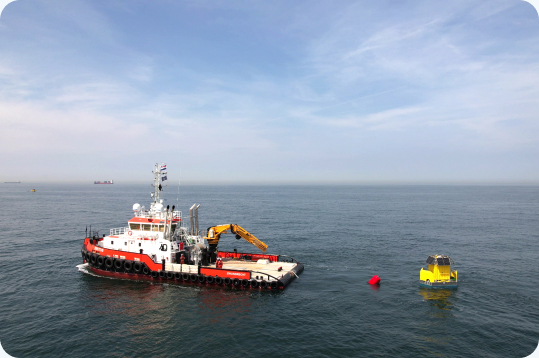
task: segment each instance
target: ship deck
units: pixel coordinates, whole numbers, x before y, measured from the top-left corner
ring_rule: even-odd
[[[233,252],[219,252],[218,256],[223,262],[222,268],[217,268],[215,264],[201,266],[185,264],[156,263],[146,254],[107,249],[95,246],[87,237],[81,251],[84,263],[88,263],[90,270],[99,275],[126,279],[145,280],[161,282],[174,282],[187,284],[208,285],[244,289],[278,290],[283,289],[295,279],[303,271],[304,265],[285,255],[274,255],[250,254]]]
[[[274,278],[279,279],[296,267],[298,263],[282,262],[271,262],[267,264],[259,263],[255,261],[226,258],[222,259],[223,265],[222,270],[245,271],[251,271],[255,278],[257,275],[262,276],[267,275],[271,277],[267,279]],[[168,271],[190,273],[198,273],[198,266],[194,265],[180,264],[165,264],[165,270]],[[215,264],[201,267],[205,268],[216,268]]]

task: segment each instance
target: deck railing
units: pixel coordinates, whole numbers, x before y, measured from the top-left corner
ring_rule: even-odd
[[[146,210],[137,210],[139,211],[135,211],[135,217],[139,217],[165,219],[165,212],[158,212],[154,214],[150,214],[150,211]],[[174,211],[172,214],[173,219],[182,219],[181,211]]]
[[[129,231],[129,228],[127,227],[122,227],[120,228],[116,228],[110,229],[110,235],[119,235],[123,234],[128,231]]]
[[[278,262],[296,263],[300,263],[297,260],[292,257],[285,255],[279,255],[278,260]]]

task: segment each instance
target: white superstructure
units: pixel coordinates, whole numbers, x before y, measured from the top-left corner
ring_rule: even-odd
[[[165,186],[164,182],[167,177],[166,164],[156,165],[153,172],[154,176],[153,183],[154,191],[150,194],[153,200],[150,205],[149,211],[138,203],[133,204],[134,217],[128,221],[128,226],[111,229],[109,235],[100,239],[96,246],[107,249],[145,254],[151,257],[154,262],[167,264],[180,262],[182,254],[186,263],[197,265],[203,259],[202,255],[206,252],[208,247],[197,227],[190,230],[183,226],[182,211],[176,211],[174,206],[164,208],[161,192]],[[198,223],[198,210],[199,204],[195,204],[191,209],[191,224]]]

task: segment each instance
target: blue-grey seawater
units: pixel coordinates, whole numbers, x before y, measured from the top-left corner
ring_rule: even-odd
[[[188,208],[195,202],[203,204],[199,211],[202,230],[214,224],[237,223],[269,245],[268,253],[290,255],[305,264],[305,271],[282,292],[237,291],[224,289],[108,279],[89,275],[75,267],[82,263],[80,251],[87,226],[106,234],[110,228],[125,226],[135,202],[150,206],[150,185],[22,184],[0,184],[0,342],[5,351],[15,357],[406,357],[525,357],[534,351],[539,341],[539,186],[181,186],[179,193],[172,185],[165,189],[165,204],[177,205],[188,218]],[[418,287],[419,272],[428,255],[440,253],[453,257],[460,281],[458,290],[429,290]],[[231,236],[222,236],[220,248],[256,252],[256,248]],[[382,278],[380,287],[371,287],[367,282],[375,273]]]

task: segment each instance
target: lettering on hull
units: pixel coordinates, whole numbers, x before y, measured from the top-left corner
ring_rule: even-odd
[[[209,276],[215,276],[223,278],[232,278],[245,279],[249,280],[251,277],[251,272],[245,271],[234,271],[221,269],[217,269],[201,268],[200,273]]]

